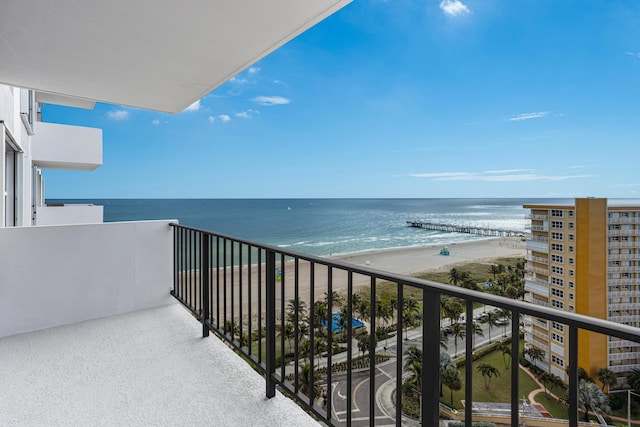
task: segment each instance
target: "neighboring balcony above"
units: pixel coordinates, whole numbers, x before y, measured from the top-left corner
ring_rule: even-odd
[[[32,159],[35,166],[46,169],[85,170],[90,171],[102,165],[102,129],[38,122],[32,140]]]
[[[36,225],[57,225],[80,224],[94,224],[103,222],[103,206],[88,204],[55,204],[51,205],[39,206],[36,209]]]
[[[549,251],[548,243],[546,242],[539,241],[533,240],[527,240],[525,243],[525,249],[542,253],[548,253]]]

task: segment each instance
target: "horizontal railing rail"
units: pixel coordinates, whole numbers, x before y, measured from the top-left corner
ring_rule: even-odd
[[[174,285],[171,294],[189,309],[203,324],[203,337],[213,330],[246,358],[266,378],[266,396],[273,397],[277,386],[305,408],[330,425],[350,425],[365,418],[372,426],[376,419],[391,417],[398,426],[403,423],[403,394],[418,393],[420,402],[419,416],[423,425],[438,425],[440,402],[440,366],[441,328],[441,302],[445,297],[463,300],[467,315],[462,324],[468,336],[473,336],[474,324],[472,313],[474,304],[483,304],[508,311],[511,315],[509,330],[511,334],[510,355],[513,366],[518,366],[520,347],[520,318],[525,315],[561,323],[568,329],[569,427],[578,426],[578,331],[583,330],[638,342],[640,330],[633,327],[468,289],[350,264],[195,228],[171,224],[174,229]],[[510,425],[518,426],[521,414],[518,369],[510,369]],[[415,341],[422,369],[418,372],[408,364],[405,355]],[[464,400],[473,403],[472,388],[473,375],[469,374],[464,379]],[[380,390],[389,381],[392,397],[386,404],[378,401]],[[474,415],[472,405],[465,405],[464,420],[470,426]],[[465,352],[467,356],[474,352],[474,339],[465,339]],[[403,380],[411,376],[418,388],[414,390],[403,386]],[[473,373],[473,357],[466,357],[464,365],[467,373]],[[378,375],[382,366],[386,366],[385,376]]]

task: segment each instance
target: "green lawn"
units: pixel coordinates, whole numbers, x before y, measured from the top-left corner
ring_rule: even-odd
[[[510,402],[511,396],[511,388],[510,383],[511,369],[505,369],[502,353],[498,351],[495,351],[473,362],[473,400],[479,402]],[[499,369],[500,375],[491,379],[489,390],[485,388],[484,379],[475,368],[481,363],[487,363]],[[443,389],[444,395],[440,400],[445,404],[459,410],[463,409],[462,401],[464,398],[464,387],[459,391],[453,393],[453,403],[451,403],[449,391],[446,386]],[[520,384],[520,390],[518,395],[527,396],[530,392],[539,387],[524,371],[520,370],[519,378]],[[465,380],[466,369],[463,367],[459,368],[463,385]]]

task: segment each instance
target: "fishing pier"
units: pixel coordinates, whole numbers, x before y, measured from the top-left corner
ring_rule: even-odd
[[[474,234],[485,236],[503,237],[518,236],[523,234],[523,231],[482,227],[471,226],[450,224],[418,221],[407,221],[407,226],[414,228],[420,228],[424,229],[451,232]]]

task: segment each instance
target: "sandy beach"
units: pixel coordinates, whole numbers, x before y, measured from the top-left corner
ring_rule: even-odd
[[[505,257],[524,257],[525,253],[524,242],[518,237],[507,237],[472,241],[452,244],[447,246],[450,252],[449,256],[439,255],[443,245],[409,248],[402,248],[342,255],[328,258],[342,261],[361,266],[365,266],[395,273],[409,275],[425,271],[447,270],[457,264],[473,261],[486,262],[496,258]]]
[[[503,257],[525,257],[524,241],[517,237],[478,240],[448,245],[450,256],[439,255],[443,245],[421,247],[403,248],[348,254],[327,257],[328,261],[340,261],[358,266],[399,274],[410,275],[426,271],[448,270],[457,265],[471,261],[486,262]],[[233,269],[233,281],[231,269],[212,270],[212,293],[220,297],[214,297],[214,306],[212,312],[222,312],[225,305],[228,310],[228,319],[232,317],[236,318],[242,311],[242,318],[246,319],[248,312],[255,319],[258,300],[265,303],[264,266],[253,265]],[[331,290],[346,295],[348,276],[347,271],[333,267],[330,274],[327,267],[319,263],[313,264],[313,276],[311,272],[311,263],[300,260],[298,267],[298,297],[305,302],[313,300],[310,290],[313,279],[314,300],[322,299],[331,285]],[[278,263],[282,275],[276,286],[276,298],[279,302],[277,310],[281,311],[282,301],[289,301],[295,297],[296,278],[294,261],[289,261],[283,266]],[[353,274],[353,286],[355,291],[360,287],[370,285],[370,276]],[[191,282],[194,287],[199,278],[199,272],[194,270]],[[198,301],[199,291],[192,287],[192,298]],[[224,285],[226,281],[226,304],[224,300]],[[258,285],[258,277],[262,278],[262,285]],[[233,303],[230,296],[233,291]]]

